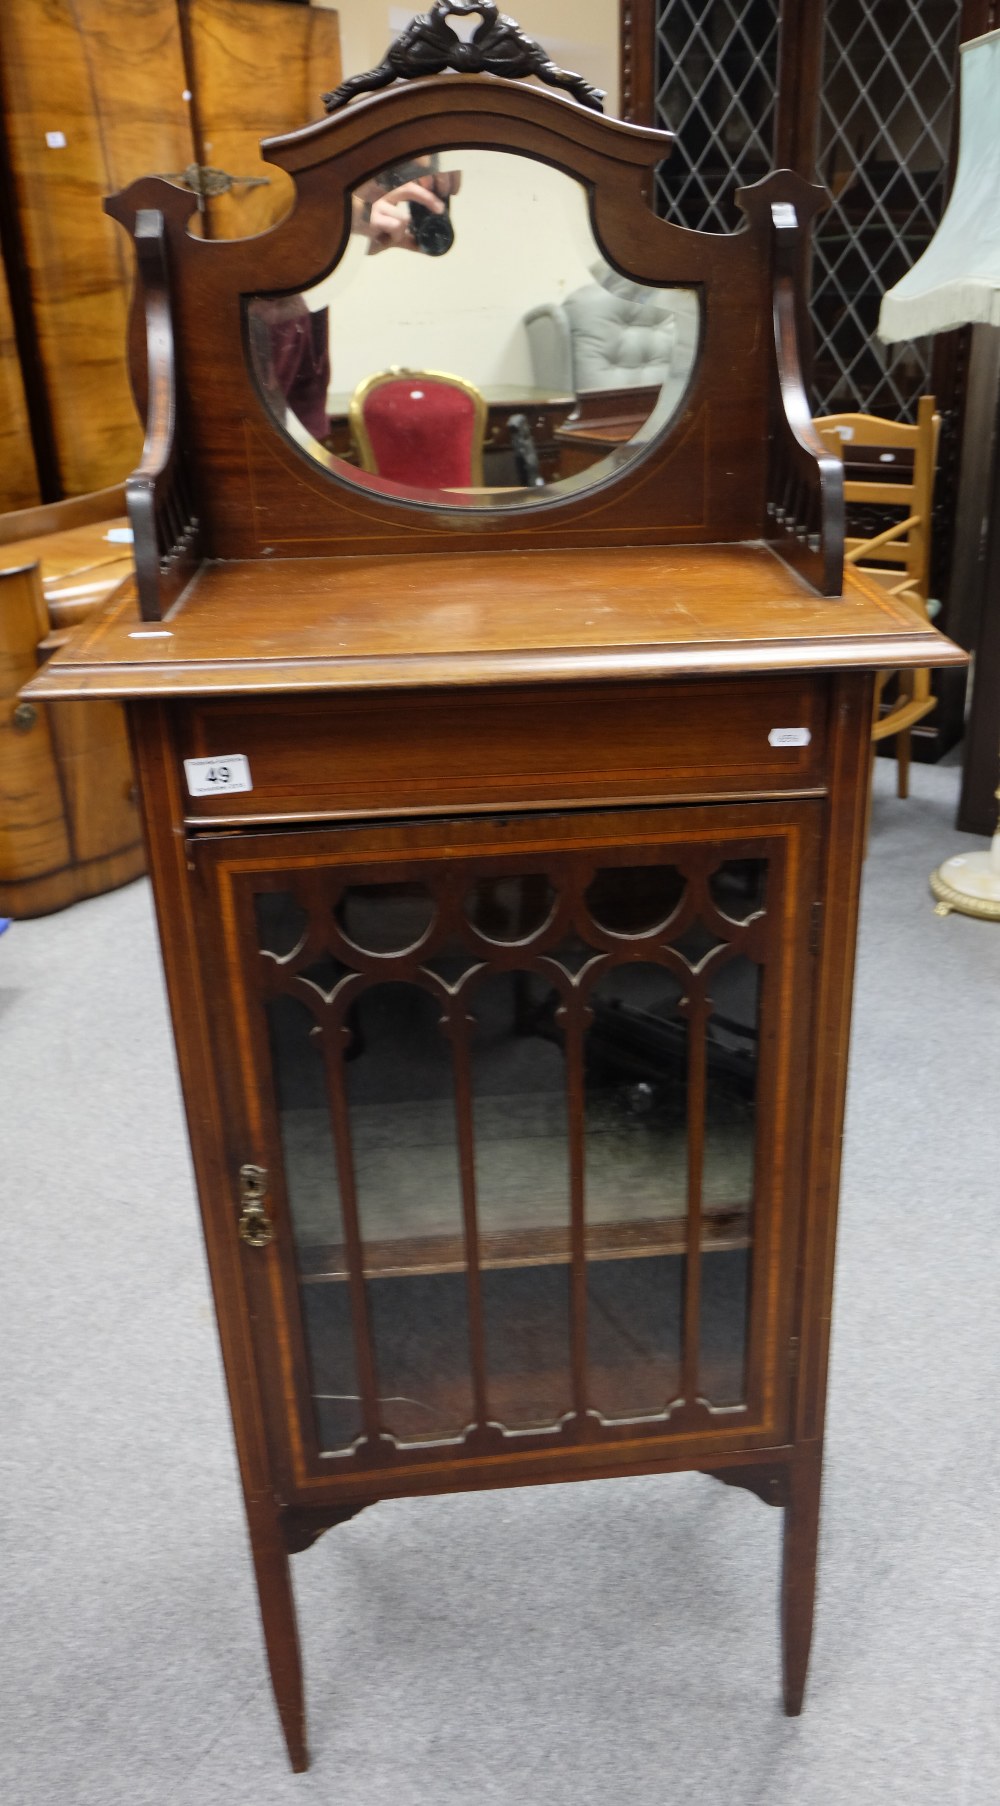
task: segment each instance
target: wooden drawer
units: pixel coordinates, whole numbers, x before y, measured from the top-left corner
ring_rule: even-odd
[[[317,698],[227,699],[178,705],[176,717],[180,758],[225,759],[242,753],[249,761],[252,791],[194,797],[185,789],[188,822],[317,819],[576,804],[801,794],[824,786],[828,686],[823,678],[793,675],[666,684],[581,685],[385,694],[336,694]],[[774,730],[796,730],[797,744],[773,744]]]

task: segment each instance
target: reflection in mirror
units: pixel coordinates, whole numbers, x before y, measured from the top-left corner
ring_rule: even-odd
[[[638,457],[680,410],[691,384],[701,329],[700,297],[691,287],[640,287],[605,263],[591,228],[585,187],[563,172],[521,156],[481,149],[420,155],[376,174],[352,195],[352,234],[332,274],[305,293],[248,300],[250,354],[257,390],[286,433],[318,465],[360,487],[395,498],[460,508],[502,507],[577,493],[605,480]]]

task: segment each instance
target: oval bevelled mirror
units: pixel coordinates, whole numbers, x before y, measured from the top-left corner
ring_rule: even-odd
[[[643,287],[610,269],[593,237],[584,185],[546,164],[503,151],[459,150],[421,155],[380,172],[352,195],[352,235],[333,273],[305,293],[248,299],[250,362],[261,399],[287,435],[316,464],[367,491],[424,504],[493,509],[556,498],[594,486],[636,459],[678,412],[691,383],[701,331],[700,296],[691,287]]]

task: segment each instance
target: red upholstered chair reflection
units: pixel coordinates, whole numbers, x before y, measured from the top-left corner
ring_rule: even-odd
[[[487,417],[486,402],[475,386],[459,378],[437,372],[391,369],[367,378],[354,390],[349,411],[351,431],[361,468],[393,481],[423,489],[481,487],[483,482],[483,447]]]

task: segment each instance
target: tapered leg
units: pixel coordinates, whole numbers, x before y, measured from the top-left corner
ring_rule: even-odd
[[[310,1766],[306,1738],[304,1686],[297,1623],[288,1552],[276,1509],[270,1500],[253,1503],[246,1501],[263,1630],[273,1690],[293,1772],[303,1772]]]
[[[781,1618],[784,1692],[784,1707],[787,1715],[796,1716],[801,1712],[808,1665],[813,1625],[820,1498],[821,1460],[818,1456],[796,1463],[789,1470],[789,1494],[785,1511]]]
[[[896,755],[897,759],[897,792],[900,799],[908,799],[909,790],[912,738],[912,729],[906,728],[897,737]]]

